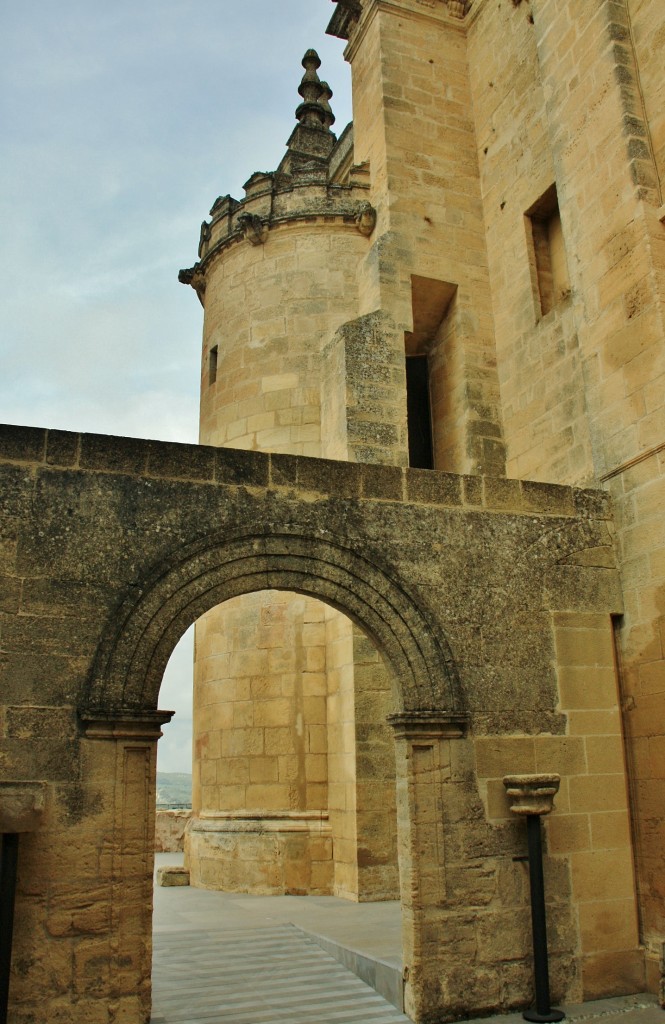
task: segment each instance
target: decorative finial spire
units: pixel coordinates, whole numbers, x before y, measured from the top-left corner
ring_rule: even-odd
[[[302,125],[317,127],[324,127],[326,116],[325,108],[318,102],[324,90],[316,70],[322,65],[319,56],[313,49],[308,49],[301,62],[306,71],[297,90],[304,100],[296,109],[296,117]]]
[[[325,114],[324,124],[329,131],[336,120],[329,102],[333,95],[333,93],[327,82],[321,81],[322,92],[318,102],[323,109]]]
[[[287,151],[278,168],[276,173],[293,177],[306,176],[312,180],[318,176],[322,180],[327,178],[329,157],[337,138],[330,129],[335,119],[329,104],[332,92],[327,84],[320,81],[317,71],[321,64],[318,54],[312,49],[308,49],[301,61],[305,71],[298,89],[303,100],[296,109],[297,122],[287,142]]]

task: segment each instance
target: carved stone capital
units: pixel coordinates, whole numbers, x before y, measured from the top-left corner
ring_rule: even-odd
[[[117,710],[94,709],[79,713],[86,738],[90,739],[129,740],[158,740],[162,735],[161,726],[169,722],[175,712],[159,710],[135,710],[127,709]]]
[[[451,739],[464,737],[468,723],[468,718],[465,714],[425,711],[408,711],[388,716],[387,721],[393,727],[396,738],[409,740],[416,739]]]
[[[22,833],[36,831],[41,821],[45,805],[45,796],[46,786],[45,782],[0,782],[0,833]]]
[[[553,809],[553,801],[560,784],[560,776],[556,774],[534,774],[532,775],[508,775],[504,777],[503,781],[507,794],[511,801],[510,811],[518,815],[542,815],[549,814]]]

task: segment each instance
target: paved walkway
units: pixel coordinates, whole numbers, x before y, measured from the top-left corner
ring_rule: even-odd
[[[395,988],[401,972],[399,907],[397,903],[357,904],[332,897],[262,897],[214,892],[186,887],[155,887],[152,1024],[329,1024],[410,1024],[409,1019],[332,955],[330,948],[350,957],[355,967],[376,983],[376,973],[384,972],[383,989]],[[183,862],[178,856],[156,855],[157,865]]]
[[[394,1000],[401,970],[399,907],[396,903],[355,904],[332,897],[261,897],[211,892],[187,887],[175,888],[155,887],[152,1024],[410,1024],[409,1019],[343,964],[347,964]],[[602,1024],[665,1024],[665,1013],[649,995],[604,1000],[566,1008],[569,1021],[585,1022],[603,1018]],[[468,1024],[523,1024],[521,1014],[507,1014]],[[157,865],[183,862],[177,855],[157,855]]]

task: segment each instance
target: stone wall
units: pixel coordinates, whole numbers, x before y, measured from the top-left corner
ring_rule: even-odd
[[[320,406],[321,348],[343,322],[353,317],[358,304],[354,269],[368,243],[352,223],[332,226],[322,221],[318,229],[310,224],[284,224],[274,229],[264,247],[241,241],[211,264],[206,288],[201,390],[201,439],[204,443],[317,456],[321,454]],[[217,349],[216,380],[210,378],[210,349]]]
[[[202,259],[192,273],[204,310],[200,438],[206,444],[297,455],[358,457],[355,452],[330,450],[332,437],[324,438],[331,394],[340,399],[332,409],[341,421],[346,410],[344,381],[338,397],[324,363],[325,346],[358,307],[356,267],[369,245],[355,218],[360,207],[367,205],[367,186],[359,167],[346,174],[344,184],[333,179],[351,146],[350,135],[336,147],[334,135],[320,124],[298,123],[287,145],[287,154],[274,175],[255,174],[247,184],[242,205],[226,196],[213,203],[211,225],[204,225],[199,253]],[[208,611],[196,625],[193,824],[185,846],[192,884],[254,892],[328,893],[334,887],[332,849],[355,865],[358,855],[345,850],[343,837],[356,826],[344,822],[345,809],[333,815],[335,836],[328,831],[328,694],[323,605],[273,592],[239,597],[230,605]],[[314,100],[319,89],[316,54],[305,56],[307,95]],[[354,776],[355,745],[348,748],[349,765],[333,764],[335,778]],[[242,229],[246,217],[254,217],[254,234]],[[348,802],[348,814],[354,815],[355,799]],[[296,117],[306,122],[300,105]],[[327,823],[319,833],[321,815]]]
[[[579,293],[559,294],[545,316],[541,310],[531,219],[526,215],[556,180],[566,243],[570,240],[566,203],[568,183],[556,172],[531,5],[485,3],[468,29],[468,54],[493,305],[501,406],[507,451],[508,476],[582,483],[594,477],[575,302]],[[575,275],[574,249],[569,250],[570,272]]]
[[[443,0],[368,0],[340,24],[350,43],[345,54],[353,69],[356,158],[369,161],[371,199],[378,211],[377,238],[361,269],[360,313],[382,306],[407,333],[407,350],[429,354],[436,467],[501,472],[499,454],[505,444],[507,477],[606,487],[614,497],[624,609],[615,626],[640,902],[641,938],[647,950],[648,985],[665,999],[662,954],[665,933],[662,788],[664,653],[664,578],[665,298],[664,115],[662,61],[665,15],[660,0],[603,0],[583,7],[572,0],[478,0],[470,5],[443,4]],[[486,461],[465,462],[480,440]],[[428,334],[426,325],[438,307],[440,328]]]
[[[359,266],[360,314],[381,310],[392,317],[397,328],[394,344],[397,354],[429,354],[434,370],[443,368],[446,381],[445,397],[433,403],[436,468],[457,472],[482,472],[499,475],[505,472],[485,238],[465,36],[461,22],[441,3],[422,5],[413,0],[396,4],[368,3],[346,51],[353,75],[355,160],[370,162],[370,200],[379,213],[372,248]]]
[[[191,884],[234,891],[262,893],[330,894],[333,882],[332,838],[328,823],[328,751],[325,605],[313,600],[264,591],[231,601],[208,613],[197,622],[195,656],[194,731],[195,735],[193,803],[196,819],[186,841]]]
[[[634,48],[646,118],[649,128],[649,141],[654,157],[661,193],[665,185],[665,84],[659,62],[659,55],[665,42],[665,11],[662,6],[653,0],[629,0],[628,7],[631,42]]]
[[[172,810],[162,809],[158,807],[156,812],[155,831],[155,852],[167,852],[171,853],[184,851],[185,830],[191,817],[191,810]]]
[[[3,506],[1,562],[3,670],[2,778],[47,783],[43,825],[21,843],[13,990],[13,1021],[23,1024],[41,1015],[89,1024],[113,1014],[136,1024],[147,1016],[150,990],[150,893],[154,836],[154,750],[164,712],[155,711],[164,665],[183,630],[207,609],[243,592],[279,588],[318,598],[347,614],[372,640],[389,668],[396,737],[396,819],[409,1013],[418,1021],[524,1004],[532,990],[524,867],[521,823],[509,819],[499,784],[502,774],[546,768],[561,772],[561,796],[546,829],[548,890],[553,931],[553,995],[570,1000],[639,989],[645,982],[637,935],[610,616],[622,610],[606,494],[530,483],[38,430],[6,427],[0,434]],[[386,765],[386,740],[369,732],[357,767],[369,779]],[[603,922],[621,915],[621,930],[608,931]],[[358,814],[358,834],[373,827]]]
[[[659,804],[663,770],[660,755],[665,727],[662,697],[665,680],[662,640],[665,536],[663,532],[665,405],[665,327],[662,314],[665,293],[663,211],[663,75],[656,66],[665,27],[662,5],[656,2],[600,3],[581,10],[580,5],[535,0],[527,5],[479,4],[469,27],[469,52],[496,327],[497,351],[509,475],[575,483],[602,480],[615,499],[625,613],[618,626],[621,688],[628,748],[644,943],[649,950],[649,987],[657,991],[661,985],[664,892],[663,815]],[[544,316],[540,311],[529,212],[552,183],[556,183],[570,287]]]

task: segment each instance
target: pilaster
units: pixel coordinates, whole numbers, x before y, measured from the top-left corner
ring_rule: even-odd
[[[451,745],[465,737],[465,716],[440,714],[432,712],[413,712],[388,717],[395,735],[397,797],[398,851],[403,925],[404,999],[405,1012],[414,1020],[427,1020],[434,1011],[443,1012],[446,997],[439,981],[447,962],[446,939],[441,931],[442,913],[447,897],[443,794],[444,785],[451,781]],[[432,941],[440,940],[439,956],[432,958]]]

